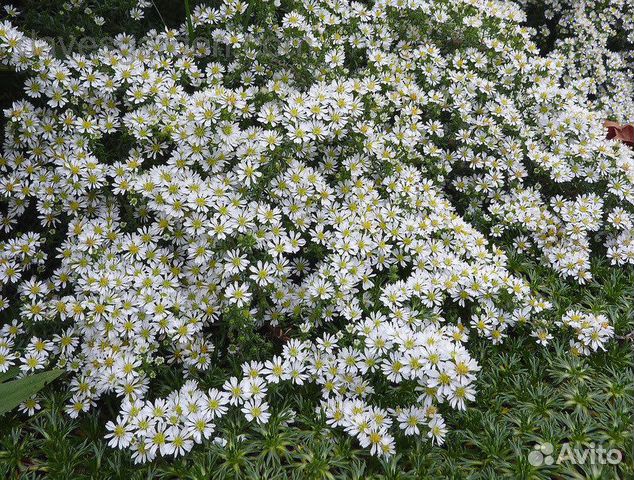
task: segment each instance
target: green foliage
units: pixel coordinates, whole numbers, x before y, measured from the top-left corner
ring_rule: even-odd
[[[31,375],[15,380],[7,381],[0,384],[0,415],[4,414],[12,410],[24,401],[41,390],[46,385],[61,375],[64,371],[59,369],[52,370]],[[10,374],[9,379],[18,372],[14,371]]]

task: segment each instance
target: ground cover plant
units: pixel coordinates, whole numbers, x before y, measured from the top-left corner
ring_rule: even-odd
[[[633,476],[631,450],[634,226],[634,151],[622,142],[606,139],[605,119],[626,122],[632,109],[631,71],[632,16],[628,4],[583,3],[588,21],[578,21],[579,4],[465,0],[350,2],[332,1],[193,2],[181,5],[71,2],[36,11],[30,4],[8,9],[0,27],[0,58],[15,89],[6,104],[0,186],[2,206],[0,373],[22,383],[38,372],[62,369],[62,377],[6,415],[1,431],[0,471],[8,478],[624,478]],[[620,462],[531,462],[535,444],[592,448],[598,444],[622,452]],[[69,53],[71,38],[85,32],[92,41]],[[585,47],[590,44],[602,62],[593,63]]]

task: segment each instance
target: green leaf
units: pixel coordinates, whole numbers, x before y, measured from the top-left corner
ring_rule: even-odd
[[[191,18],[191,10],[189,0],[185,0],[184,2],[185,4],[185,8],[187,28],[188,32],[189,44],[191,46],[194,40],[195,34]]]
[[[22,402],[43,388],[46,384],[51,382],[62,374],[65,371],[61,369],[56,369],[27,376],[18,380],[14,380],[0,384],[0,415],[10,411]]]

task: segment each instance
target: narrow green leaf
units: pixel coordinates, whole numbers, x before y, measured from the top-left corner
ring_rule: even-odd
[[[189,42],[190,47],[193,43],[195,34],[191,18],[191,10],[189,0],[184,0],[185,6],[186,20],[188,32]]]
[[[65,371],[60,369],[52,370],[35,374],[16,380],[14,380],[0,384],[0,415],[12,410],[22,402],[40,390],[46,385],[61,375]]]

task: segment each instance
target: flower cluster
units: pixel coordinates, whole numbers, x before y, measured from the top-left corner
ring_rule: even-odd
[[[629,0],[616,0],[608,2],[597,0],[519,0],[526,9],[544,10],[545,15],[539,28],[539,34],[543,44],[549,43],[546,39],[550,36],[555,37],[551,55],[564,59],[565,79],[578,84],[594,97],[594,106],[605,111],[606,115],[624,122],[631,122],[634,117],[634,54],[634,6]]]
[[[321,386],[323,398],[317,413],[325,413],[328,426],[341,427],[349,434],[358,438],[361,445],[370,448],[372,454],[385,455],[394,454],[395,448],[390,428],[395,421],[406,436],[425,432],[434,441],[442,444],[447,430],[436,406],[437,402],[448,401],[453,408],[466,409],[466,402],[474,399],[475,391],[472,384],[479,367],[460,343],[466,339],[458,330],[423,324],[414,329],[387,321],[387,317],[376,316],[356,325],[359,330],[371,331],[372,338],[366,338],[363,348],[341,347],[342,336],[325,335],[314,342],[289,341],[281,354],[265,362],[251,362],[243,365],[243,378],[230,377],[220,389],[202,390],[195,381],[189,381],[178,391],[165,398],[151,400],[141,400],[129,396],[123,401],[121,413],[117,420],[107,424],[109,445],[122,448],[131,447],[136,461],[152,460],[157,453],[178,455],[189,451],[193,445],[211,437],[217,421],[232,408],[239,408],[247,420],[265,423],[270,415],[266,398],[267,390],[282,381],[300,385],[311,380]],[[416,379],[417,405],[384,409],[367,402],[374,392],[371,379],[373,373],[381,374],[397,386]],[[412,332],[406,338],[403,332],[408,330]]]
[[[566,313],[558,324],[575,330],[576,341],[571,341],[572,348],[579,352],[586,355],[593,351],[600,349],[605,349],[604,344],[614,335],[614,331],[606,316],[601,314],[584,313],[577,310],[571,310]]]
[[[108,393],[122,398],[119,416],[108,424],[110,445],[133,450],[138,462],[168,454],[181,455],[214,433],[214,424],[233,406],[250,421],[268,421],[267,395],[280,381],[321,386],[320,413],[380,456],[394,453],[394,434],[424,435],[441,444],[447,430],[439,408],[463,409],[475,396],[474,383],[479,366],[464,346],[471,332],[499,344],[516,324],[528,325],[539,342],[547,343],[555,323],[552,308],[506,260],[509,247],[544,261],[561,275],[582,283],[589,280],[592,245],[603,241],[614,264],[634,263],[631,220],[634,197],[634,151],[604,138],[599,114],[587,105],[584,89],[562,86],[562,63],[538,56],[516,5],[490,0],[437,0],[379,1],[371,5],[333,0],[295,2],[281,10],[273,2],[225,0],[219,7],[198,6],[191,17],[197,34],[228,48],[214,53],[207,44],[183,41],[185,30],[152,31],[141,39],[118,35],[115,46],[87,56],[54,57],[45,43],[26,37],[9,22],[0,23],[0,61],[31,74],[25,85],[26,97],[6,111],[8,121],[1,163],[2,228],[13,237],[0,248],[0,282],[18,297],[19,319],[0,330],[0,373],[16,362],[27,373],[55,364],[71,372],[69,415],[87,411]],[[228,378],[222,389],[205,390],[193,379],[165,398],[149,398],[153,370],[164,362],[188,377],[209,369],[218,358],[215,339],[231,315],[247,317],[262,326],[292,325],[299,338],[287,341],[280,356],[244,365],[242,375]],[[575,315],[561,321],[575,329],[579,354],[597,350],[614,334],[606,318]],[[41,324],[54,324],[58,333],[48,340],[33,335]],[[398,404],[380,407],[385,387],[397,392]]]

